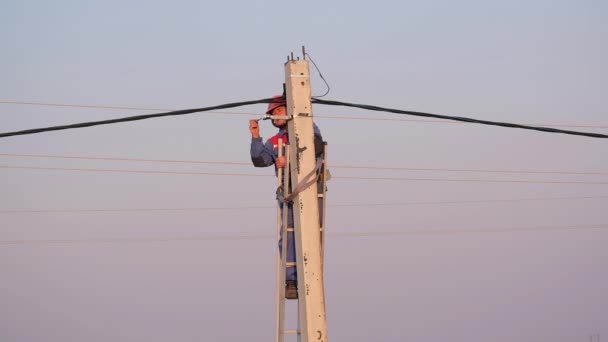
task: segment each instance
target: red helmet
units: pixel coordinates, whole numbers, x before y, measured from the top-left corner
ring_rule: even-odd
[[[282,106],[286,106],[286,102],[285,97],[282,96],[284,95],[275,95],[272,102],[268,104],[266,114],[271,114],[273,110]]]

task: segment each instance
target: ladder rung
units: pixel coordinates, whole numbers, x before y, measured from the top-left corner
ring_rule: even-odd
[[[294,230],[294,228],[287,228],[286,230],[289,232],[293,232]]]
[[[318,194],[318,198],[323,198],[324,196],[324,194]]]
[[[296,262],[286,262],[286,266],[289,267],[293,266],[297,266]]]
[[[287,334],[299,334],[298,330],[294,329],[287,329],[282,331],[284,332],[282,333]]]

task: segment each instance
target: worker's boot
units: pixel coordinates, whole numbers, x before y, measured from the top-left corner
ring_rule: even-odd
[[[297,281],[293,280],[288,280],[286,281],[285,294],[285,298],[288,299],[298,299]]]

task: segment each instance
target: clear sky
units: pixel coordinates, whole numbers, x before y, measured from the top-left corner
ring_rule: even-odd
[[[518,123],[561,125],[566,129],[608,133],[605,99],[608,75],[608,4],[597,0],[561,1],[310,1],[300,3],[280,1],[1,1],[0,6],[0,132],[149,113],[155,111],[10,104],[6,101],[169,109],[201,107],[268,97],[281,92],[285,58],[304,44],[332,86],[328,99]],[[589,340],[593,333],[608,339],[608,164],[606,140],[459,123],[410,121],[417,118],[327,106],[314,106],[315,119],[330,147],[329,158],[334,178],[328,186],[326,285],[329,338],[333,341],[569,342]],[[274,339],[276,224],[273,171],[245,165],[124,161],[11,156],[17,154],[197,161],[249,162],[248,120],[264,112],[263,104],[231,110],[242,114],[207,113],[0,139],[0,341],[205,341],[270,340]],[[81,169],[235,173],[265,175],[260,177],[85,171]],[[433,171],[348,169],[339,165],[419,168]],[[340,176],[391,177],[434,180],[348,180]],[[311,70],[314,94],[326,91],[318,76]],[[276,129],[263,122],[262,136],[269,138]],[[38,169],[30,167],[78,169],[82,171]],[[540,171],[545,173],[491,172],[487,171]],[[367,120],[335,119],[327,116],[342,116]],[[507,180],[519,182],[483,182],[479,180]]]

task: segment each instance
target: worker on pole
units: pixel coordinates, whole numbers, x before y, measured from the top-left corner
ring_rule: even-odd
[[[273,117],[272,124],[279,129],[278,133],[269,139],[264,143],[260,133],[259,120],[249,120],[249,129],[252,136],[250,152],[252,162],[255,167],[267,167],[273,165],[275,166],[275,175],[278,168],[282,168],[286,166],[284,152],[280,158],[278,153],[279,139],[285,145],[289,144],[287,125],[288,120],[287,116],[286,101],[284,95],[278,95],[273,97],[273,102],[269,103],[267,109],[266,114]],[[297,278],[297,270],[295,266],[289,266],[286,270],[285,298],[290,299],[298,299]],[[294,231],[288,231],[286,247],[287,261],[295,264],[296,258]],[[314,141],[316,158],[322,158],[324,144],[320,129],[314,124]],[[284,203],[277,198],[282,211],[288,209],[287,220],[287,227],[294,227],[293,206],[293,202]],[[283,248],[282,237],[279,241],[279,250]],[[281,229],[285,229],[285,223],[283,223]],[[285,116],[285,119],[275,118]],[[323,206],[319,204],[319,209]],[[324,189],[317,189],[321,191]]]

